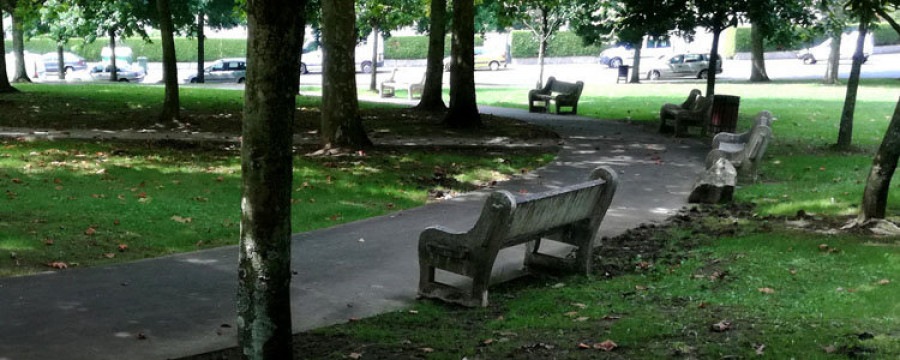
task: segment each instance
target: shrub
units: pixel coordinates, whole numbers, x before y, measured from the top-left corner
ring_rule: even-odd
[[[900,44],[900,35],[895,31],[886,23],[879,23],[876,29],[873,29],[874,39],[876,46]],[[798,40],[790,43],[779,44],[767,42],[764,44],[765,51],[799,50],[808,46],[816,46],[828,38],[823,33],[814,37],[809,43]],[[735,29],[735,52],[749,52],[751,48],[750,45],[750,27],[743,27]],[[852,24],[844,30],[848,32],[857,30],[857,25]]]
[[[393,36],[385,40],[384,57],[386,59],[400,60],[419,59],[423,59],[427,58],[428,46],[428,35],[418,35],[416,36]],[[448,35],[445,39],[444,56],[450,56],[451,37]],[[484,42],[483,37],[475,35],[475,46],[482,46]]]
[[[546,56],[597,56],[603,49],[603,47],[592,45],[586,46],[578,35],[568,31],[558,31],[556,34],[548,43]],[[534,38],[531,31],[523,30],[519,30],[511,32],[512,40],[512,56],[525,58],[538,56],[538,43]]]
[[[204,46],[206,60],[212,60],[230,57],[246,57],[246,39],[206,39]],[[117,39],[117,45],[126,46],[132,48],[135,58],[143,56],[154,62],[162,61],[162,51],[160,38],[150,38],[150,43],[140,38]],[[81,39],[72,39],[64,46],[65,50],[79,55],[90,61],[99,61],[101,49],[109,44],[108,38],[100,38],[91,43],[86,43]],[[178,61],[197,61],[197,43],[195,38],[175,38],[176,56]],[[47,53],[56,51],[56,43],[52,39],[36,37],[27,40],[25,46],[26,50],[33,53]],[[6,41],[6,46],[9,51],[12,47],[11,41]]]

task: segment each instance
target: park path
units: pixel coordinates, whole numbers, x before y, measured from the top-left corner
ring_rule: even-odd
[[[164,359],[196,354],[236,345],[235,309],[237,246],[226,247],[122,264],[0,279],[0,360],[53,359]],[[400,309],[414,302],[418,278],[417,235],[427,226],[438,224],[464,231],[474,223],[487,192],[473,192],[445,201],[387,215],[293,236],[293,256],[292,315],[295,332]],[[696,176],[700,172],[707,147],[701,141],[666,138],[620,121],[528,113],[523,110],[480,107],[483,113],[513,117],[551,128],[562,136],[562,145],[556,161],[532,173],[499,184],[496,188],[518,191],[539,192],[582,181],[594,167],[608,165],[619,173],[619,189],[602,225],[600,236],[613,236],[644,223],[660,222],[683,206]],[[494,273],[503,277],[514,276],[521,272],[515,261],[522,258],[522,249],[504,250]]]

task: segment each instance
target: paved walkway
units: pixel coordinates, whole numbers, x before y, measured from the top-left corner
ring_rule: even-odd
[[[235,309],[237,246],[221,248],[117,265],[72,270],[40,275],[0,279],[0,360],[49,359],[162,359],[195,354],[236,345]],[[395,310],[414,302],[418,277],[417,236],[424,227],[439,224],[464,231],[474,223],[485,194],[477,191],[448,201],[294,236],[293,257],[292,315],[295,332]],[[538,192],[580,181],[596,166],[607,165],[619,172],[620,185],[601,228],[601,236],[615,235],[644,222],[659,222],[683,206],[707,149],[700,141],[665,138],[624,123],[569,116],[529,114],[525,111],[482,107],[482,112],[514,117],[552,128],[565,138],[556,162],[529,174],[501,184],[497,188]],[[495,271],[503,276],[514,276],[519,270],[512,260],[523,255],[521,250],[504,251]]]

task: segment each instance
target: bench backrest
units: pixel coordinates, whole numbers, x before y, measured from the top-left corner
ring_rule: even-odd
[[[708,115],[711,114],[713,102],[707,97],[702,96],[698,95],[695,102],[690,111],[699,114],[704,114]]]
[[[547,86],[549,89],[549,93],[556,93],[568,95],[572,95],[579,98],[583,88],[583,82],[579,81],[575,83],[570,83],[556,80],[554,77],[549,77]]]
[[[769,140],[772,136],[771,128],[767,125],[757,124],[751,130],[747,143],[744,148],[746,152],[746,158],[755,161],[763,156]]]
[[[478,235],[471,238],[475,243],[469,246],[496,247],[504,247],[528,241],[535,236],[568,224],[584,221],[588,221],[593,232],[596,232],[608,208],[616,189],[617,179],[614,171],[606,167],[600,167],[593,171],[588,181],[542,193],[515,195],[507,191],[498,191],[493,193],[486,203],[479,219],[472,231]]]
[[[696,102],[697,98],[701,95],[701,91],[697,89],[692,89],[686,101],[681,104],[681,108],[684,109],[691,109],[694,105]]]

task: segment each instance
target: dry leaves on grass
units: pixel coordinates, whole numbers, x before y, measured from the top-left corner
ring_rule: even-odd
[[[762,293],[769,294],[774,294],[775,292],[775,290],[771,288],[765,287],[763,288],[758,288],[758,291]]]
[[[57,261],[56,262],[52,262],[47,264],[47,266],[48,266],[55,269],[60,269],[60,270],[69,268],[68,267],[68,266],[65,262]]]
[[[611,340],[605,340],[604,342],[598,343],[593,344],[593,348],[605,351],[611,351],[618,347],[616,343]]]
[[[193,219],[190,217],[183,217],[175,215],[175,216],[172,217],[171,220],[181,223],[188,223],[192,222]]]
[[[711,325],[711,330],[717,332],[723,332],[731,328],[732,323],[726,320],[723,320],[719,322]]]

